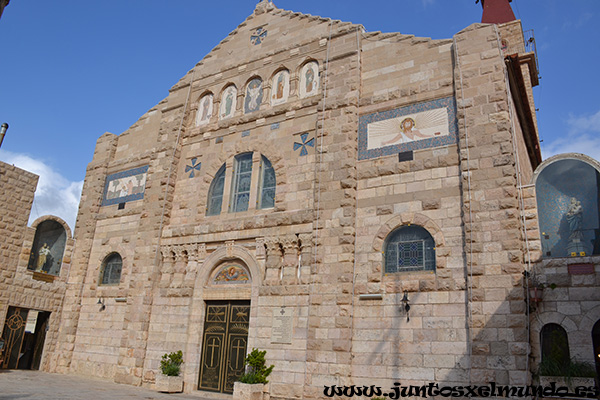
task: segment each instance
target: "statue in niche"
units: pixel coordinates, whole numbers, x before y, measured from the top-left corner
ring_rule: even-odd
[[[36,271],[42,271],[43,268],[48,260],[47,259],[50,254],[50,249],[47,243],[43,243],[45,244],[38,250],[38,257],[36,267]]]
[[[575,197],[571,197],[569,205],[565,217],[569,227],[569,233],[567,251],[569,255],[576,255],[578,256],[585,255],[587,250],[583,240],[582,222],[583,216],[583,208],[580,201],[578,201]]]

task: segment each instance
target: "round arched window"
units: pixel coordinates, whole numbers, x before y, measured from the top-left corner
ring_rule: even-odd
[[[102,264],[101,272],[100,277],[100,285],[118,285],[120,281],[122,269],[122,260],[121,256],[117,253],[112,253],[105,258]]]
[[[386,241],[384,253],[385,273],[392,273],[408,271],[435,271],[435,244],[433,238],[429,232],[421,226],[413,225],[407,225],[395,229],[388,237]]]

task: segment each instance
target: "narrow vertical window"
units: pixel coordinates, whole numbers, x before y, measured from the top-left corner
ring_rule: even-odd
[[[206,215],[217,215],[221,213],[222,204],[225,181],[225,174],[226,168],[224,163],[215,176],[213,180],[209,189]]]
[[[265,157],[261,156],[260,176],[259,185],[259,190],[257,204],[258,202],[258,208],[263,209],[274,207],[275,199],[276,179],[274,170],[269,160]]]
[[[240,212],[248,210],[251,183],[252,167],[252,153],[245,153],[235,157],[235,161],[233,174],[232,199],[230,206],[230,212]]]

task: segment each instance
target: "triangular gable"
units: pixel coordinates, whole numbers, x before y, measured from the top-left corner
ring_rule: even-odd
[[[206,55],[194,68],[196,78],[213,74],[223,70],[236,67],[241,64],[250,62],[278,52],[295,48],[307,43],[334,35],[340,31],[346,31],[350,29],[364,29],[361,25],[276,8],[272,2],[262,1],[257,4],[255,11]],[[172,87],[171,91],[189,84],[189,75],[191,71]]]

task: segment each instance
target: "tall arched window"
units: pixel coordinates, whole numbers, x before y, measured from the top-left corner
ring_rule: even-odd
[[[568,156],[560,156],[542,166],[535,183],[543,257],[567,257],[600,254],[599,193],[600,173],[589,163],[577,158]]]
[[[226,167],[224,163],[215,176],[212,182],[208,193],[207,210],[206,214],[210,216],[211,215],[217,215],[221,213],[222,202],[225,182],[225,177]]]
[[[251,185],[252,167],[252,153],[244,153],[235,157],[233,176],[232,199],[230,205],[230,212],[236,212],[247,211],[249,203]]]
[[[121,256],[117,253],[110,253],[104,260],[102,264],[101,272],[100,277],[100,285],[118,285],[120,281],[122,269],[122,260]]]
[[[559,324],[550,323],[545,325],[544,325],[540,333],[541,351],[542,363],[549,369],[558,367],[560,368],[569,364],[570,360],[570,356],[567,332]]]
[[[394,230],[387,238],[384,249],[384,253],[385,273],[392,273],[410,271],[435,271],[435,244],[433,238],[429,232],[421,226],[413,225],[405,225]]]
[[[265,157],[261,156],[260,178],[259,183],[258,204],[258,208],[265,209],[274,207],[275,199],[276,181],[275,172],[269,160]]]
[[[215,176],[209,189],[206,212],[207,216],[220,215],[222,208],[226,175],[230,188],[228,212],[232,213],[243,212],[251,208],[260,209],[266,209],[273,208],[275,204],[276,184],[276,174],[271,162],[264,155],[254,158],[252,152],[239,154],[234,157],[231,175],[227,175],[226,165],[224,163]],[[260,165],[257,161],[256,169],[253,164],[256,160],[260,160]],[[252,207],[250,203],[251,196],[253,200]]]

